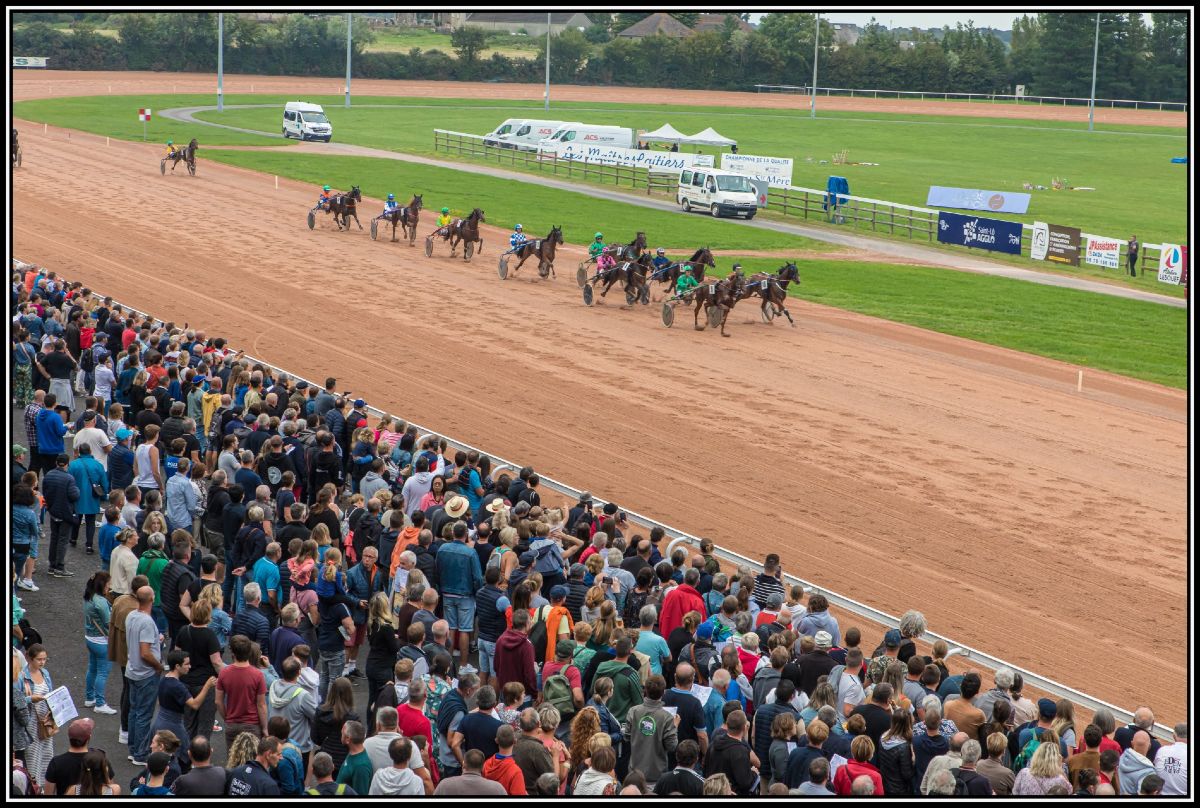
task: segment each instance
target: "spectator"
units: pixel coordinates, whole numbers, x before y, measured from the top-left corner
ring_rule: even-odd
[[[1138,796],[1159,796],[1163,793],[1164,781],[1158,774],[1150,774],[1142,779],[1138,792]]]
[[[251,640],[244,635],[238,634],[231,638],[230,643],[234,661],[221,670],[217,678],[216,705],[217,712],[226,721],[225,734],[228,750],[239,734],[245,732],[261,739],[266,731],[267,716],[266,701],[266,682],[262,672],[250,664]]]
[[[465,753],[462,768],[462,774],[442,779],[434,791],[434,796],[468,797],[473,796],[503,796],[507,794],[504,786],[483,776],[483,770],[486,760],[482,752],[476,749],[470,749]]]
[[[166,783],[172,760],[171,755],[165,752],[154,752],[149,755],[146,767],[148,776],[143,783],[134,788],[131,792],[131,796],[168,796],[172,793]]]
[[[537,691],[537,676],[535,666],[535,651],[528,638],[530,619],[528,612],[522,610],[513,612],[512,627],[504,632],[496,642],[495,670],[498,680],[502,682],[518,682],[524,685],[526,693],[534,695]]]
[[[872,690],[870,702],[861,705],[852,711],[851,715],[862,715],[866,722],[868,734],[876,746],[880,744],[882,735],[891,727],[891,709],[890,704],[893,694],[892,686],[884,682],[879,682]]]
[[[714,740],[711,752],[704,757],[704,771],[706,778],[721,773],[728,778],[732,793],[742,796],[749,796],[753,794],[759,780],[753,769],[758,767],[759,760],[745,739],[749,727],[745,713],[739,709],[730,713],[723,728],[725,732],[719,732]]]
[[[347,676],[363,676],[364,672],[357,670],[357,656],[367,634],[368,607],[375,594],[384,594],[386,590],[386,582],[383,569],[378,564],[378,549],[369,545],[364,547],[360,555],[361,561],[350,569],[346,575],[346,588],[348,596],[356,602],[351,609],[351,617],[354,624],[353,635],[346,646],[348,658]]]
[[[1149,753],[1147,757],[1154,761],[1161,744],[1153,735],[1155,719],[1153,711],[1148,706],[1140,706],[1134,710],[1133,722],[1116,730],[1113,737],[1120,747],[1122,752],[1128,749],[1131,745],[1132,739],[1139,730],[1146,732],[1151,740]],[[1069,743],[1071,742],[1059,732],[1060,739]]]
[[[81,522],[85,527],[85,552],[90,555],[95,553],[95,537],[98,515],[101,510],[101,504],[107,497],[109,488],[106,469],[92,455],[92,446],[86,443],[75,443],[77,458],[68,465],[68,471],[74,479],[80,495],[75,501],[76,528],[72,530],[70,541],[74,547],[77,540],[77,528]]]
[[[1084,730],[1082,736],[1084,750],[1070,757],[1067,762],[1069,775],[1073,789],[1077,789],[1079,785],[1079,775],[1082,770],[1088,768],[1099,771],[1099,746],[1102,735],[1099,727],[1094,724],[1089,724]]]
[[[798,633],[802,636],[817,636],[817,632],[824,631],[831,636],[831,647],[841,645],[842,635],[836,618],[828,610],[828,602],[825,596],[815,592],[809,598],[806,611],[798,617],[793,613],[792,619]]]
[[[913,714],[903,708],[892,711],[890,728],[881,736],[881,743],[877,753],[876,760],[883,786],[882,793],[888,796],[912,796],[914,776],[912,738]]]
[[[1120,755],[1112,749],[1106,749],[1100,753],[1100,768],[1098,773],[1101,786],[1109,785],[1115,789],[1119,787],[1119,783],[1118,768]]]
[[[1124,795],[1136,795],[1140,793],[1141,780],[1148,775],[1155,774],[1155,767],[1150,757],[1151,747],[1151,736],[1144,730],[1139,729],[1131,738],[1130,745],[1120,756],[1118,767],[1120,786],[1120,793]],[[1051,745],[1043,743],[1042,746]]]
[[[412,796],[425,794],[426,790],[420,778],[415,775],[409,765],[413,744],[408,738],[400,737],[390,741],[388,748],[391,765],[375,771],[370,785],[369,794],[374,796],[379,795]]]
[[[281,717],[287,721],[290,728],[288,739],[296,748],[305,762],[301,770],[306,769],[313,748],[312,735],[312,726],[316,712],[316,702],[314,696],[298,683],[303,665],[294,657],[289,654],[281,663],[281,678],[273,682],[269,688],[268,709],[268,720]]]
[[[282,756],[281,745],[278,739],[269,736],[260,738],[257,742],[256,757],[240,766],[230,768],[227,773],[226,796],[278,796],[280,792],[279,786],[269,772],[277,766]]]
[[[483,770],[484,777],[501,785],[509,796],[523,796],[527,794],[523,772],[520,767],[513,758],[513,750],[516,740],[516,734],[512,727],[504,724],[497,729],[495,739],[497,751],[485,764]]]
[[[348,747],[343,736],[342,729],[347,722],[360,722],[359,714],[354,709],[353,688],[348,678],[338,676],[331,684],[325,701],[317,708],[313,723],[313,741],[321,750],[330,754],[334,761],[336,768],[340,768],[348,753]],[[350,783],[358,792],[360,783]],[[369,790],[369,783],[363,790]]]
[[[543,774],[552,773],[557,774],[557,766],[550,752],[541,740],[541,720],[537,711],[531,707],[521,711],[518,721],[520,732],[516,735],[511,755],[522,773],[526,793],[537,794],[537,781]]]
[[[661,634],[668,635],[682,624],[684,615],[691,611],[696,611],[703,617],[707,614],[702,597],[695,587],[699,581],[699,571],[689,570],[684,576],[683,584],[672,588],[663,599],[661,613],[659,617],[659,626]]]
[[[288,719],[282,716],[274,716],[268,720],[268,734],[281,743],[281,756],[276,768],[272,773],[279,784],[281,794],[287,796],[298,796],[303,794],[305,775],[307,768],[305,761],[296,745],[289,740],[290,728]]]
[[[451,642],[455,648],[455,656],[459,656],[465,662],[469,654],[471,634],[474,626],[476,606],[474,595],[485,584],[478,556],[468,544],[468,530],[465,522],[457,522],[453,528],[454,541],[440,545],[436,555],[436,561],[444,610],[451,632]],[[468,506],[466,498],[455,496],[447,502],[447,514],[456,519],[466,513]]]
[[[453,748],[463,750],[478,749],[489,759],[498,752],[495,742],[496,733],[503,723],[492,713],[497,703],[496,691],[490,686],[482,686],[476,694],[476,708],[462,718],[458,729],[450,732],[450,743]]]
[[[993,791],[988,778],[976,771],[976,766],[981,756],[982,751],[979,742],[974,739],[970,739],[963,746],[961,752],[961,762],[959,767],[955,772],[956,784],[956,794],[963,794],[967,796],[993,796]]]
[[[973,705],[973,701],[978,694],[981,686],[981,677],[976,671],[969,671],[963,676],[960,686],[961,698],[944,701],[944,717],[953,722],[958,729],[967,733],[968,737],[975,739],[979,738],[980,731],[987,719],[984,713]]]
[[[318,668],[320,680],[318,696],[322,699],[328,694],[331,682],[341,677],[345,667],[346,653],[345,641],[352,637],[355,629],[351,614],[345,603],[335,602],[319,607],[320,620],[317,632],[319,653]],[[340,759],[335,755],[335,762],[340,763]]]
[[[808,779],[796,787],[789,789],[789,794],[795,795],[829,797],[834,794],[829,787],[829,762],[822,756],[817,756],[810,761],[808,769]]]
[[[751,738],[752,746],[756,755],[762,762],[761,775],[769,782],[785,779],[786,770],[775,772],[770,754],[772,743],[774,721],[780,715],[790,715],[795,722],[799,715],[791,703],[796,693],[796,686],[791,680],[781,679],[774,691],[774,700],[758,706],[754,713]],[[706,744],[701,743],[702,751],[706,750]],[[686,664],[679,667],[686,668]]]
[[[358,794],[353,788],[346,784],[337,782],[333,778],[334,769],[332,759],[327,753],[319,752],[312,757],[311,772],[317,784],[305,790],[305,794],[311,796],[357,796]]]
[[[108,657],[107,647],[110,630],[111,608],[109,600],[109,573],[101,571],[94,574],[87,583],[83,596],[84,638],[89,660],[85,680],[85,707],[92,707],[98,714],[116,714],[117,710],[107,705],[105,690],[111,663]]]
[[[1052,788],[1059,787],[1065,795],[1070,793],[1070,783],[1063,774],[1063,761],[1058,742],[1042,742],[1033,755],[1029,765],[1017,773],[1012,790],[1013,795],[1027,796],[1032,795],[1044,795],[1050,793]]]
[[[811,696],[819,678],[829,675],[838,664],[828,655],[833,643],[832,634],[823,630],[818,630],[814,638],[816,646],[812,652],[800,655],[796,661],[800,676],[798,687],[806,696]]]
[[[929,760],[925,767],[919,790],[922,795],[930,794],[929,786],[930,778],[939,771],[947,771],[953,773],[961,764],[961,749],[968,739],[967,733],[957,732],[949,740],[949,747],[946,753]],[[929,711],[927,711],[927,723],[928,719]]]
[[[364,746],[366,735],[364,726],[358,720],[346,720],[340,727],[338,742],[342,751],[343,761],[340,766],[336,757],[325,751],[318,753],[317,758],[321,755],[329,756],[334,769],[339,770],[337,782],[346,785],[358,794],[365,794],[369,792],[375,768]],[[341,679],[337,681],[350,681],[347,679]]]
[[[171,534],[171,559],[162,571],[159,584],[161,607],[169,629],[169,634],[173,639],[190,622],[188,616],[183,610],[182,603],[195,577],[190,564],[192,553],[192,544],[191,537],[187,530],[179,529]]]
[[[128,658],[125,675],[129,682],[130,711],[128,720],[130,759],[136,766],[145,766],[150,750],[150,731],[160,680],[165,670],[161,660],[160,632],[151,615],[154,604],[154,591],[148,584],[136,590],[137,609],[129,612],[125,624],[125,635],[128,647]]]
[[[845,652],[845,662],[840,671],[836,668],[829,673],[830,681],[836,681],[837,715],[848,718],[865,700],[865,693],[858,672],[862,668],[863,658],[861,650],[857,648],[852,648]]]
[[[975,700],[975,705],[989,721],[993,717],[995,702],[1006,702],[1011,705],[1008,694],[1013,682],[1013,671],[1006,667],[999,667],[993,674],[993,688],[979,695]],[[919,702],[914,701],[914,705]]]
[[[645,774],[648,787],[653,790],[660,777],[670,769],[670,761],[678,745],[678,736],[676,723],[672,714],[665,709],[663,697],[666,689],[666,682],[660,674],[653,674],[647,679],[644,703],[630,707],[627,717],[630,728],[631,750],[630,767]],[[685,694],[694,701],[695,697]]]
[[[80,718],[71,722],[67,729],[69,750],[52,758],[46,770],[42,793],[47,796],[62,795],[77,795],[81,793],[80,784],[84,779],[88,779],[87,788],[82,790],[86,796],[120,795],[120,787],[112,782],[115,775],[102,750],[89,750],[95,724],[90,718]],[[89,756],[98,756],[100,760],[89,760]],[[113,786],[102,794],[103,786]]]
[[[1162,746],[1154,758],[1155,771],[1163,780],[1162,794],[1174,796],[1182,796],[1188,794],[1188,724],[1180,722],[1176,724],[1173,732],[1174,743]]]
[[[987,737],[988,758],[978,763],[976,769],[979,773],[987,778],[994,793],[998,796],[1007,796],[1011,794],[1015,779],[1015,775],[1008,766],[1004,764],[1003,759],[1007,752],[1007,737],[1001,733],[995,732]]]
[[[50,470],[46,472],[42,484],[42,494],[50,521],[49,576],[54,577],[68,577],[75,574],[65,569],[66,545],[75,543],[76,526],[75,522],[76,504],[82,495],[74,476],[67,469],[71,459],[65,454],[60,453],[55,456]]]
[[[616,766],[617,756],[614,750],[608,746],[601,746],[591,753],[587,760],[588,765],[576,782],[573,792],[574,796],[611,796],[616,794],[618,786],[614,771]]]
[[[190,671],[190,656],[185,652],[176,648],[167,654],[167,672],[160,680],[157,699],[158,711],[150,731],[156,739],[167,732],[174,736],[178,745],[175,749],[181,761],[185,762],[190,743],[191,734],[185,724],[185,714],[190,709],[194,715],[197,709],[206,699],[216,684],[216,679],[210,676],[203,682],[197,694],[193,697],[182,679]],[[206,732],[213,725],[209,723],[201,726]]]
[[[883,782],[878,769],[870,763],[875,754],[875,744],[868,735],[861,735],[853,739],[851,746],[852,759],[838,769],[833,781],[834,791],[840,796],[850,796],[854,794],[884,794]],[[870,791],[864,791],[865,786],[859,786],[858,792],[854,791],[855,783],[862,777],[868,778],[874,789]]]
[[[222,796],[225,792],[227,773],[223,767],[211,765],[211,746],[207,737],[201,735],[192,738],[188,752],[191,765],[189,771],[174,781],[171,792],[176,796],[209,797]]]

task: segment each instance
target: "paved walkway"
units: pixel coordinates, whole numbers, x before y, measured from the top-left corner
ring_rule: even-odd
[[[768,220],[731,220],[736,224],[800,236],[827,243],[884,254],[928,265],[984,274],[1183,308],[1187,306],[1186,300],[1091,280],[1038,272],[961,254],[941,251],[913,244],[833,231],[815,226]],[[511,181],[531,184],[686,216],[674,201],[659,200],[616,190],[590,186],[550,177],[536,177],[526,173],[494,167],[455,162],[350,144],[333,143],[305,143],[283,148],[311,153],[369,157],[394,160],[478,174]],[[250,134],[271,136],[275,133],[209,122],[195,118],[195,113],[216,110],[216,106],[195,106],[164,110],[158,114],[172,120],[227,129]],[[278,105],[225,105],[225,109],[274,108]]]

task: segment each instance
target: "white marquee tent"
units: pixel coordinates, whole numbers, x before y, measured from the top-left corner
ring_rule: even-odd
[[[684,142],[697,145],[730,146],[736,145],[737,141],[722,136],[711,127],[688,138]]]
[[[668,123],[656,130],[639,135],[639,139],[647,142],[676,143],[687,145],[727,146],[737,145],[737,141],[724,137],[710,127],[694,135],[684,135]]]
[[[682,134],[668,123],[658,129],[640,136],[640,138],[649,141],[671,143],[683,142],[687,140],[687,136]]]

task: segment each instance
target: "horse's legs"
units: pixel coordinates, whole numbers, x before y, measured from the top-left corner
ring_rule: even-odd
[[[391,242],[397,242],[396,234],[397,222],[393,219],[391,223],[392,225],[392,233]]]
[[[698,315],[699,317],[699,312],[703,306],[704,300],[703,296],[697,295],[696,300],[696,304],[694,312],[694,322],[695,330],[704,330],[707,326],[707,317],[704,325],[702,326],[699,322]]]
[[[725,327],[727,319],[732,308],[732,306],[719,306],[722,310],[721,329],[721,336],[726,337],[731,336],[725,332]]]

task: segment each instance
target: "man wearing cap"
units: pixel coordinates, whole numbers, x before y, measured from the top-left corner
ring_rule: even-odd
[[[77,451],[81,445],[89,445],[91,449],[91,456],[107,471],[107,461],[113,445],[106,432],[97,427],[97,412],[89,409],[84,412],[81,419],[83,427],[75,435],[73,444]]]
[[[48,472],[55,468],[56,457],[65,452],[65,444],[63,439],[67,432],[66,424],[57,409],[58,400],[54,393],[47,393],[43,399],[43,407],[37,411],[35,418],[36,440],[32,443],[36,448],[41,470]]]
[[[19,444],[13,444],[11,449],[12,465],[12,469],[10,477],[10,488],[19,484],[22,477],[28,470],[29,454],[27,449],[23,446]]]
[[[89,746],[95,726],[92,718],[76,718],[68,727],[69,750],[51,758],[46,772],[43,794],[47,796],[66,795],[76,785],[80,784],[84,757],[91,750]],[[110,782],[115,779],[115,773],[109,762],[107,775]]]
[[[459,521],[453,525],[453,541],[442,545],[437,551],[436,564],[443,603],[443,610],[451,632],[451,642],[456,648],[454,654],[465,663],[469,656],[471,632],[474,626],[476,605],[474,595],[484,584],[479,557],[468,543],[469,532],[465,522]],[[468,510],[469,504],[465,497],[453,496],[446,503],[446,514],[454,519],[460,519]]]
[[[536,555],[532,550],[527,550],[520,554],[518,560],[518,564],[511,572],[508,580],[507,595],[511,598],[517,586],[526,580],[533,571],[533,567],[536,560]]]
[[[593,498],[590,492],[585,491],[581,493],[578,504],[570,509],[563,529],[569,532],[573,532],[578,521],[582,518],[588,520],[589,525],[592,521],[592,512]]]
[[[1054,700],[1047,698],[1041,698],[1037,702],[1038,717],[1036,721],[1025,723],[1014,729],[1009,735],[1009,748],[1010,758],[1015,760],[1028,742],[1035,737],[1041,738],[1045,732],[1050,730],[1057,713],[1057,705]],[[1064,759],[1068,756],[1065,744],[1060,738],[1060,750]]]
[[[819,678],[828,675],[838,663],[830,657],[829,652],[832,646],[832,635],[826,631],[818,631],[815,636],[815,649],[810,653],[800,655],[796,662],[800,673],[799,687],[806,695],[811,696]]]
[[[890,629],[885,634],[883,643],[884,647],[884,653],[870,659],[867,668],[867,683],[877,683],[883,681],[884,674],[889,664],[898,659],[898,653],[902,640],[901,632],[897,629]]]

